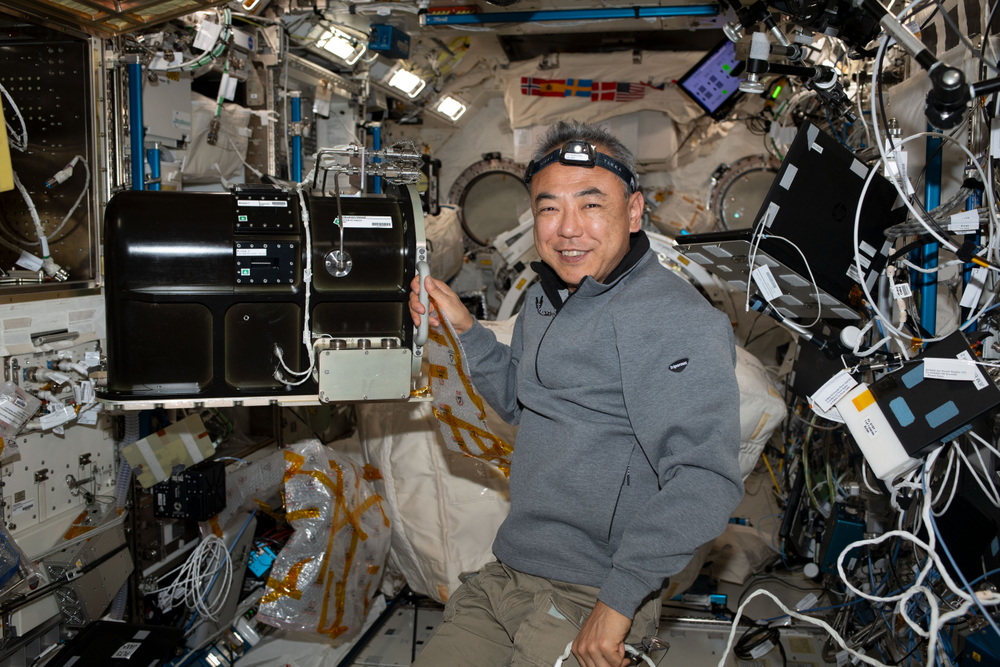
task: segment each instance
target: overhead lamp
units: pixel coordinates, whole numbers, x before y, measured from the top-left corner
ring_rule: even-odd
[[[436,111],[446,117],[453,121],[457,121],[467,110],[467,106],[453,97],[449,96],[444,96],[438,103],[436,107]]]
[[[316,45],[321,48],[343,60],[349,65],[356,63],[367,49],[367,44],[360,41],[335,28],[326,29],[318,38]]]
[[[388,85],[404,92],[411,98],[415,97],[423,90],[427,82],[415,74],[401,67],[390,76],[388,81]]]

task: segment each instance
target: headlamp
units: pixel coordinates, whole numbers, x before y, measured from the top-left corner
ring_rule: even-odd
[[[574,140],[566,143],[558,150],[551,152],[539,160],[530,162],[525,173],[524,181],[530,188],[530,183],[535,174],[557,161],[562,165],[590,168],[601,167],[613,173],[626,183],[630,193],[636,192],[638,185],[637,178],[626,166],[607,155],[597,151],[596,147],[583,140]]]

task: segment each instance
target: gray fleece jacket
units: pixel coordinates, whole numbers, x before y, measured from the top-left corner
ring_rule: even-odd
[[[559,280],[547,266],[539,266],[543,281],[529,289],[508,348],[478,323],[460,336],[477,390],[508,423],[520,423],[510,473],[511,509],[496,538],[492,549],[499,560],[519,571],[556,580],[600,588],[599,599],[627,617],[670,576],[682,570],[698,547],[720,535],[744,493],[738,462],[740,424],[733,335],[728,318],[709,304],[690,284],[659,264],[643,233],[633,235],[631,251],[603,285],[588,276],[564,302],[551,282]]]

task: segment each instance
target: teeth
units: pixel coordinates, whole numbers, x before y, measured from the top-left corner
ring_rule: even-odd
[[[585,255],[585,251],[561,251],[561,254],[566,257],[573,257]]]

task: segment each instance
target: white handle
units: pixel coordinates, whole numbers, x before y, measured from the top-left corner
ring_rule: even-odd
[[[425,281],[430,274],[430,268],[427,262],[421,261],[417,263],[420,289],[419,300],[424,309],[424,313],[422,317],[413,343],[418,347],[423,347],[427,342],[429,334],[429,296],[426,288]]]

